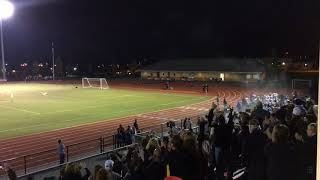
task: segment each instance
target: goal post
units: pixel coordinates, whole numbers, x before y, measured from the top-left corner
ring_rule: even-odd
[[[82,78],[82,88],[92,88],[105,89],[109,89],[109,86],[107,80],[104,78]]]
[[[311,80],[303,79],[292,79],[292,89],[308,89],[312,87],[312,82]]]

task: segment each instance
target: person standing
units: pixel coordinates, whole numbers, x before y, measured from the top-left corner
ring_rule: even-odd
[[[231,150],[232,134],[234,125],[233,122],[233,109],[230,109],[229,118],[228,116],[229,119],[227,123],[226,122],[223,112],[219,112],[221,113],[217,115],[216,122],[216,124],[214,124],[214,133],[215,131],[214,140],[214,153],[216,164],[216,172],[217,180],[223,180],[224,178],[224,173],[226,169],[228,178],[230,178],[232,173],[231,172],[231,163],[230,158],[231,154]]]
[[[289,141],[289,131],[288,127],[282,124],[279,124],[273,127],[272,134],[272,142],[266,145],[264,149],[265,159],[265,166],[266,180],[298,180],[297,176],[299,171],[298,167],[298,155],[296,149]]]
[[[216,97],[216,103],[219,107],[219,93]]]
[[[248,180],[261,180],[265,179],[265,175],[264,171],[265,171],[264,150],[265,145],[267,141],[267,137],[259,128],[259,124],[258,120],[253,119],[249,121],[249,126],[248,126],[250,134],[244,139],[242,147],[242,156],[244,163],[247,167],[248,175]]]
[[[63,164],[65,161],[65,146],[62,142],[60,138],[58,141],[58,152],[59,156],[60,164]]]
[[[316,178],[316,166],[317,148],[317,124],[315,123],[310,123],[307,127],[307,137],[305,142],[306,150],[306,157],[305,159],[307,167],[307,175],[310,180],[315,180]]]
[[[134,121],[133,128],[134,128],[134,132],[135,134],[139,133],[140,130],[139,129],[138,123],[136,118]]]

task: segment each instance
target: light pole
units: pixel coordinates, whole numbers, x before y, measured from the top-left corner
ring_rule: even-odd
[[[54,44],[52,41],[52,79],[55,80],[55,53],[54,48]]]
[[[1,33],[0,31],[1,37],[1,50],[2,64],[2,68],[3,80],[7,81],[6,80],[6,69],[5,64],[4,49],[3,34],[2,22],[2,18],[0,18],[0,29]]]
[[[0,28],[1,48],[2,66],[2,70],[3,78],[6,82],[6,68],[5,64],[4,47],[3,28],[3,20],[8,18],[12,16],[14,11],[14,7],[12,3],[10,1],[6,0],[0,0]]]

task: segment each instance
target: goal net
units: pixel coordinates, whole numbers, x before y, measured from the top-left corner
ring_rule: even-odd
[[[311,80],[301,79],[292,79],[292,89],[306,89],[311,88],[312,84]]]
[[[104,78],[82,78],[82,87],[85,88],[94,88],[105,89],[109,89],[109,86],[106,79]]]

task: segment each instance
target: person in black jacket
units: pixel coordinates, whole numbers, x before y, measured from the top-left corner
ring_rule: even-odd
[[[170,139],[169,146],[168,161],[167,165],[169,165],[171,175],[179,177],[183,177],[183,176],[185,172],[185,166],[184,168],[185,163],[184,158],[185,158],[182,152],[182,146],[183,142],[179,135],[175,135]]]
[[[212,105],[211,109],[210,109],[208,114],[207,117],[209,125],[210,126],[211,126],[214,118],[214,112],[217,107],[217,106],[213,101]]]
[[[288,141],[289,136],[289,132],[288,127],[282,124],[278,124],[273,128],[272,135],[272,142],[267,145],[266,146],[264,151],[266,159],[266,180],[297,180],[297,166],[298,162],[297,158],[297,154],[294,147]]]
[[[308,179],[313,180],[317,179],[316,178],[316,166],[317,148],[317,124],[315,123],[310,123],[307,128],[307,136],[308,136],[305,141],[306,147],[306,157],[307,173]]]
[[[218,115],[217,114],[216,122],[217,120],[217,124],[214,125],[215,136],[214,137],[214,143],[216,167],[217,180],[221,180],[224,179],[224,170],[227,169],[228,171],[228,176],[232,175],[229,173],[230,168],[231,144],[232,139],[233,123],[233,118],[232,114],[233,110],[231,108],[229,115],[229,119],[227,124],[225,121],[224,114],[222,113]]]
[[[161,150],[159,149],[155,149],[153,153],[153,156],[151,162],[145,166],[144,171],[143,171],[145,175],[147,180],[163,180],[165,177],[166,176],[165,171],[165,166],[161,161],[161,156],[160,158],[161,152]]]
[[[263,106],[261,102],[259,101],[256,106],[254,110],[252,111],[251,116],[253,118],[258,120],[260,125],[262,125],[262,122],[265,118],[270,116],[270,113],[267,111],[263,109]]]
[[[306,132],[305,130],[301,128],[294,132],[294,138],[292,142],[293,142],[297,153],[298,165],[298,170],[297,175],[298,179],[309,179],[311,178],[307,178],[307,159],[308,153],[307,155],[308,149],[310,147],[307,147],[305,142],[306,138]]]
[[[264,180],[265,178],[265,174],[264,172],[265,168],[264,163],[265,165],[264,158],[264,147],[266,143],[267,139],[266,135],[259,129],[259,123],[258,121],[254,119],[249,121],[249,130],[250,134],[245,138],[244,142],[243,153],[244,163],[247,167],[248,171],[248,180]]]

